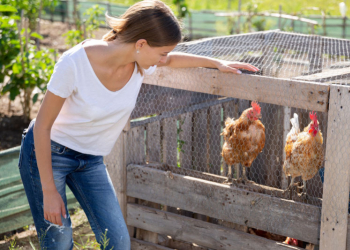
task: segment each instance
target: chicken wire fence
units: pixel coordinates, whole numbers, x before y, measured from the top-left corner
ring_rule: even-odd
[[[252,190],[272,196],[293,200],[321,207],[322,203],[324,165],[326,160],[328,113],[317,111],[317,121],[312,122],[310,116],[311,110],[296,107],[294,100],[306,90],[302,88],[293,88],[282,85],[275,90],[273,98],[277,104],[282,97],[284,105],[266,103],[253,99],[238,99],[216,94],[215,89],[212,94],[201,93],[201,85],[197,83],[192,83],[190,77],[202,77],[195,73],[197,69],[188,69],[186,74],[173,76],[175,82],[179,80],[189,85],[198,84],[196,92],[187,90],[165,87],[145,83],[141,89],[136,106],[132,114],[131,127],[127,135],[129,143],[127,145],[128,163],[166,163],[174,173],[204,178],[210,181],[241,187],[244,194],[247,185]],[[350,74],[350,41],[317,36],[313,36],[275,31],[213,38],[179,44],[174,51],[206,56],[219,59],[249,63],[259,68],[258,72],[254,73],[243,70],[243,74],[266,76],[279,80],[286,79],[302,81],[311,81],[315,83],[348,85]],[[229,154],[240,154],[241,159],[253,158],[252,165],[245,167],[242,160],[233,164],[224,159],[222,152],[226,141],[222,133],[225,129],[227,118],[233,118],[237,124],[244,111],[252,107],[252,101],[257,101],[261,109],[261,116],[257,116],[265,128],[265,137],[263,149],[254,157],[252,152],[258,148],[256,144],[262,143],[261,135],[253,140],[252,137],[257,136],[258,127],[243,131],[245,140],[241,140],[238,145],[228,145],[233,149]],[[305,134],[309,134],[310,124],[318,125],[317,136],[304,140],[304,146],[295,151],[286,152],[285,148],[287,137],[293,127],[290,121],[294,114],[298,114],[300,133],[307,127]],[[294,168],[299,174],[294,181],[298,187],[291,191],[283,192],[291,182],[291,177],[287,178],[283,167],[287,156],[294,153]],[[292,225],[291,221],[276,221],[268,213],[262,222],[264,230],[272,232],[281,225]],[[342,149],[348,148],[348,139],[339,134],[338,145],[333,145],[329,150],[344,152],[344,158],[349,153]],[[243,209],[229,220],[242,225],[248,225],[244,218],[245,213]],[[303,181],[300,176],[306,171],[312,172],[310,179],[306,181],[306,195],[301,188]],[[258,78],[248,78],[255,81],[249,83],[252,90],[259,89],[260,82]],[[329,93],[315,93],[311,92],[306,94],[311,100]],[[328,102],[317,101],[323,111],[327,111]],[[228,205],[238,201],[233,197],[227,197]],[[265,204],[265,209],[274,210],[273,204]],[[336,196],[345,190],[333,190]],[[313,149],[321,146],[322,153]],[[237,214],[242,213],[242,218],[237,218]],[[207,197],[213,197],[211,191]],[[229,136],[233,137],[233,129]],[[247,84],[243,80],[241,84]],[[237,88],[238,92],[243,91]]]

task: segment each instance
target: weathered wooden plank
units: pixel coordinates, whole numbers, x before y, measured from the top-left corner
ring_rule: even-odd
[[[174,167],[169,166],[165,164],[155,163],[145,165],[145,166],[164,171],[169,171],[172,173],[198,178],[222,184],[231,185],[228,181],[227,177],[212,174],[193,170]],[[246,183],[240,182],[233,179],[232,185],[238,188],[258,193],[270,195],[274,197],[285,199],[289,199],[290,197],[288,193],[284,193],[282,189],[267,186],[258,184],[254,182]],[[320,207],[322,206],[322,200],[317,195],[316,197],[314,193],[310,193],[308,199],[304,199],[298,196],[293,197],[293,200],[297,202],[315,205],[315,206]]]
[[[177,165],[177,118],[175,117],[169,117],[171,118],[166,118],[161,121],[162,130],[162,134],[161,138],[162,142],[162,162],[170,165],[176,167]],[[164,209],[164,210],[175,213],[177,213],[177,206],[168,206],[165,203]],[[163,204],[164,204],[163,202],[157,202]]]
[[[183,168],[187,169],[192,168],[192,131],[193,121],[192,123],[193,113],[189,112],[184,114],[180,115],[179,122],[179,138],[180,156],[179,154],[180,160],[180,164],[181,168]]]
[[[169,174],[168,172],[151,169],[143,166],[129,165],[127,169],[128,173],[128,195],[172,206],[176,206],[184,209],[238,224],[263,230],[277,234],[288,236],[308,242],[317,244],[319,239],[320,211],[317,207],[288,200],[284,200],[261,194],[255,193],[241,189],[199,179],[191,177],[174,174]]]
[[[145,144],[144,133],[145,127],[143,126],[138,126],[140,127],[135,127],[130,129],[127,134],[127,139],[128,141],[126,145],[127,147],[127,154],[126,163],[127,165],[131,163],[139,164],[145,162]]]
[[[161,158],[161,135],[160,120],[152,123],[147,124],[146,143],[146,150],[147,154],[146,157],[148,162],[160,162]],[[146,242],[158,243],[158,234],[138,228],[136,230],[136,238],[138,239],[148,241]],[[138,204],[140,204],[154,208],[160,209],[162,205],[155,203],[140,199],[138,199]]]
[[[216,105],[209,108],[209,114],[208,118],[209,120],[209,144],[208,142],[209,150],[209,161],[208,165],[209,169],[209,173],[220,175],[221,173],[221,137],[220,135],[222,131],[221,124],[221,117],[222,105]]]
[[[341,68],[339,69],[332,69],[324,70],[323,72],[310,75],[294,77],[293,79],[305,81],[321,82],[325,82],[338,79],[337,80],[346,78],[350,76],[350,68]]]
[[[330,86],[330,100],[328,120],[328,134],[326,154],[324,187],[321,226],[321,236],[320,245],[322,250],[335,249],[339,250],[346,249],[346,242],[348,219],[349,193],[349,168],[350,156],[349,151],[350,125],[350,88],[345,86]]]
[[[280,164],[280,168],[281,176],[280,174],[281,180],[281,187],[282,189],[286,189],[288,186],[288,178],[285,174],[283,170],[283,165],[284,161],[286,158],[286,153],[284,149],[285,148],[287,136],[291,129],[291,125],[290,120],[292,116],[291,112],[291,108],[287,107],[283,107],[283,114],[284,112],[283,121],[283,153],[282,164]]]
[[[179,116],[183,114],[193,112],[197,110],[208,108],[212,106],[232,101],[234,99],[232,98],[220,97],[222,98],[215,99],[205,102],[197,104],[194,104],[190,106],[182,107],[170,111],[164,112],[162,114],[148,118],[142,119],[137,119],[132,121],[131,123],[131,127],[135,127],[145,125],[149,123],[165,119],[166,118],[172,117]]]
[[[270,250],[293,249],[302,249],[297,247],[293,247],[288,245],[270,240],[250,234],[245,233],[232,229],[206,222],[178,215],[155,209],[132,204],[128,204],[128,224],[156,232],[169,235],[176,239],[192,242],[197,244],[215,249],[226,249],[230,250],[235,249],[243,249],[250,250],[262,249]]]
[[[281,187],[280,183],[281,175],[281,165],[283,165],[283,123],[280,123],[284,116],[284,109],[282,106],[260,103],[262,116],[261,120],[265,127],[265,133],[266,137],[265,142],[265,146],[263,150],[255,160],[250,170],[256,173],[256,180],[258,183],[277,188]]]
[[[126,221],[127,208],[126,205],[128,201],[127,193],[126,188],[127,190],[126,175],[127,175],[126,166],[128,159],[128,134],[127,134],[130,129],[130,119],[125,126],[122,132],[119,136],[116,143],[113,148],[110,154],[103,158],[106,165],[112,181],[114,188],[116,192],[119,204],[125,220]],[[128,227],[129,232],[130,236],[133,236],[134,228]]]
[[[177,166],[177,118],[175,117],[171,117],[169,118],[164,119],[161,121],[162,131],[162,161],[172,166]]]
[[[193,169],[201,171],[208,172],[208,149],[208,137],[207,139],[208,133],[207,121],[208,117],[208,109],[200,109],[202,110],[198,110],[193,113],[193,146],[192,144],[193,150]]]
[[[161,246],[156,244],[141,240],[133,238],[131,238],[131,249],[134,250],[172,250],[172,249],[167,247]]]
[[[172,249],[185,250],[211,250],[206,247],[200,246],[197,244],[183,241],[174,239],[169,235],[164,235],[164,234],[160,236],[160,242],[157,244],[168,247]]]
[[[239,117],[239,101],[241,100],[235,99],[233,101],[229,102],[223,104],[223,110],[224,114],[223,121],[223,129],[225,126],[225,122],[227,118],[231,118],[238,119]],[[223,176],[228,176],[229,173],[231,173],[232,169],[228,169],[232,167],[230,165],[229,167],[223,159]]]
[[[161,156],[161,142],[160,125],[160,121],[157,121],[147,124],[147,131],[146,148],[147,156],[146,158],[148,162],[160,162]]]
[[[187,90],[218,95],[262,102],[292,107],[296,107],[318,111],[327,112],[328,96],[329,90],[326,84],[284,79],[279,79],[268,77],[245,74],[239,75],[235,75],[228,73],[222,73],[215,69],[197,68],[183,68],[175,69],[167,67],[163,67],[158,69],[152,76],[145,76],[144,83],[161,86]]]

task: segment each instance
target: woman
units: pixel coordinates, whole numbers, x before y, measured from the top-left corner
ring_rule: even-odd
[[[69,186],[85,212],[98,242],[101,243],[104,232],[109,240],[108,249],[130,249],[130,238],[118,202],[114,189],[103,161],[103,156],[108,155],[132,112],[145,74],[151,74],[158,67],[164,66],[175,67],[214,67],[224,72],[240,73],[239,68],[254,71],[259,69],[249,64],[235,63],[186,54],[170,53],[181,39],[180,25],[171,11],[163,2],[156,0],[145,0],[132,6],[118,19],[107,16],[107,20],[112,29],[100,40],[86,40],[65,52],[56,64],[43,101],[36,119],[32,121],[22,137],[19,165],[21,175],[42,248],[64,250],[73,248],[71,220],[67,211],[67,202],[65,194],[65,184]]]

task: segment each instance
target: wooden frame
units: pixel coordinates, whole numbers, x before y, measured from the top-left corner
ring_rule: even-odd
[[[350,138],[350,111],[350,86],[331,85],[313,81],[319,75],[290,79],[284,79],[253,75],[235,75],[223,73],[213,69],[200,68],[184,69],[172,69],[164,67],[157,70],[154,75],[145,77],[144,83],[157,86],[247,100],[256,100],[264,103],[284,106],[288,108],[286,114],[290,114],[290,108],[298,108],[328,113],[327,141],[325,171],[325,182],[323,188],[323,199],[316,199],[315,204],[322,204],[322,211],[319,207],[285,199],[280,189],[274,189],[277,197],[267,195],[266,187],[260,185],[230,186],[221,183],[222,177],[205,173],[201,174],[185,167],[180,170],[173,166],[177,164],[169,155],[169,148],[174,149],[173,137],[165,134],[168,139],[162,152],[163,162],[171,161],[171,166],[136,164],[128,165],[127,172],[117,178],[119,182],[123,179],[127,186],[126,191],[121,194],[154,203],[189,211],[228,222],[260,229],[276,234],[285,235],[319,245],[321,250],[350,249],[348,212],[350,177],[349,168],[350,154],[346,153],[350,148],[345,138]],[[233,249],[232,244],[245,249],[258,249],[251,246],[258,246],[262,249],[281,249],[289,246],[246,234],[238,230],[190,218],[177,214],[161,210],[155,206],[151,207],[126,202],[125,197],[120,204],[126,212],[126,221],[129,226],[162,234],[167,233],[180,240],[189,241],[211,248],[224,249]],[[137,122],[131,127],[148,126],[150,121],[162,124],[163,119],[172,119],[170,113],[165,112],[160,116]],[[206,116],[192,108],[193,114],[172,110],[172,116],[176,115],[184,119],[193,119],[192,116]],[[310,74],[314,73],[311,68],[319,62],[316,53],[310,58]],[[209,236],[215,237],[223,232],[230,237],[207,240]],[[201,227],[201,232],[190,234],[187,230]],[[149,150],[158,160],[161,156],[147,146]],[[214,104],[210,108],[215,115],[217,109]],[[339,140],[344,140],[343,148],[339,148]],[[215,125],[208,124],[207,130],[213,129]],[[179,160],[187,158],[186,154],[182,153]],[[166,132],[169,124],[161,125]],[[317,44],[323,39],[314,38]],[[208,164],[203,157],[201,164]],[[120,168],[126,169],[126,165],[120,164]],[[286,116],[283,123],[289,123]],[[215,143],[215,138],[207,137]],[[287,125],[284,132],[284,137],[288,129]],[[298,34],[286,34],[292,37]],[[340,190],[335,196],[334,190]],[[187,111],[191,108],[181,108]],[[206,230],[212,232],[210,236]],[[206,177],[210,176],[210,181]]]

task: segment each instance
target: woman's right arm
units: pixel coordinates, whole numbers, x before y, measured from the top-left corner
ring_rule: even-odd
[[[66,215],[65,205],[61,197],[56,188],[53,175],[51,153],[51,140],[50,136],[51,132],[51,128],[61,109],[64,103],[65,99],[55,95],[48,90],[40,107],[34,127],[34,136],[35,152],[42,186],[44,209],[44,215],[45,219],[55,224],[62,225],[61,216],[65,217]]]

